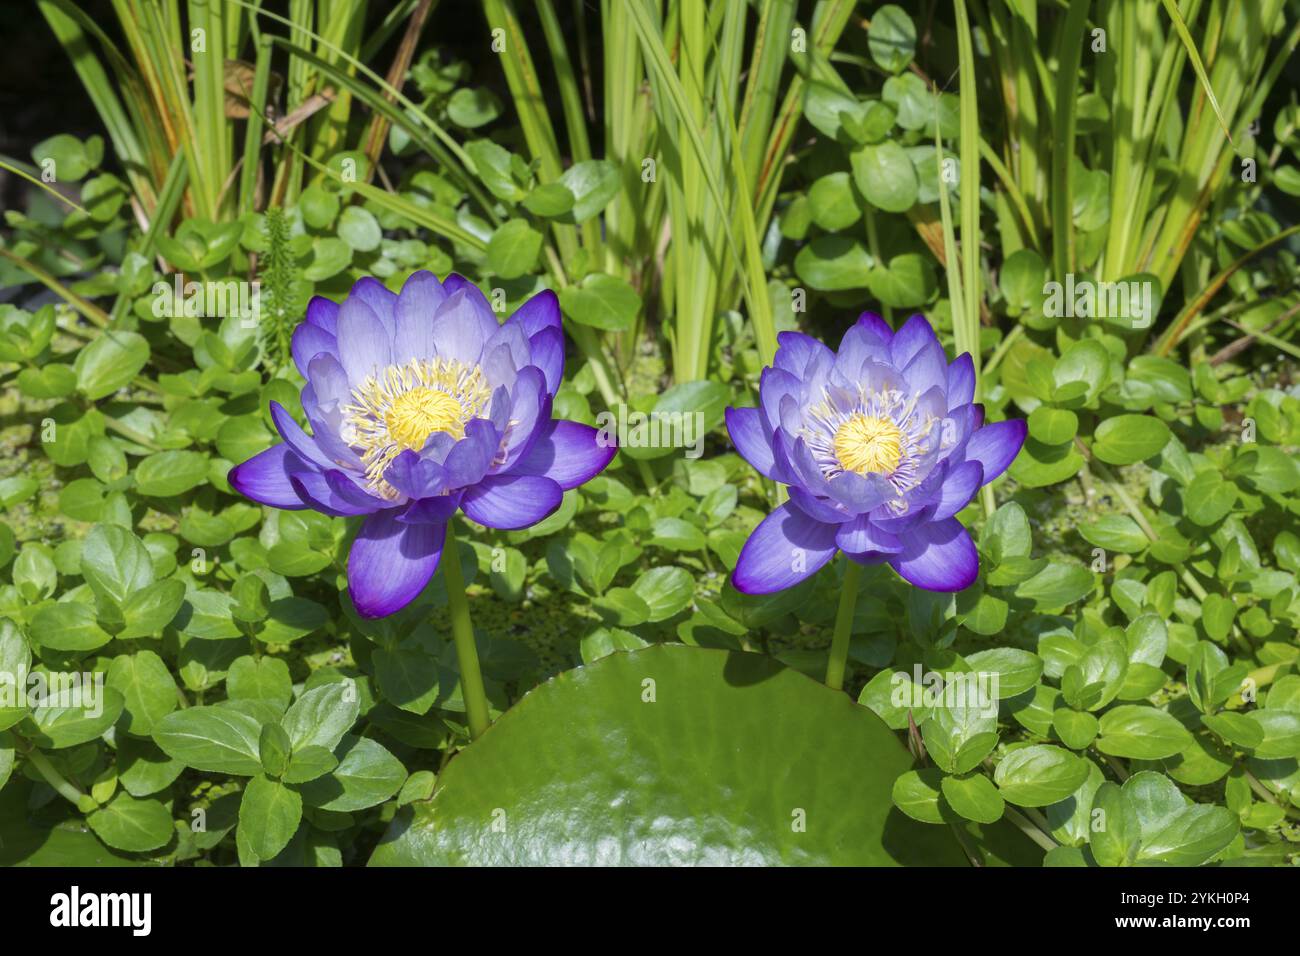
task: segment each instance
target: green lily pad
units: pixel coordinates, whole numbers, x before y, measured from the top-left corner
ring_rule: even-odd
[[[891,805],[893,782],[913,761],[893,733],[872,712],[766,656],[662,644],[630,653],[616,653],[561,675],[533,691],[447,767],[432,798],[401,809],[371,859],[371,865],[732,864],[964,865],[965,858],[948,827],[915,823]]]

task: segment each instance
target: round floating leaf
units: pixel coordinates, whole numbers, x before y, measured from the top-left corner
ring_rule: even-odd
[[[620,186],[618,165],[608,160],[586,160],[574,164],[560,177],[559,182],[573,194],[574,200],[570,215],[574,223],[582,223],[602,211],[617,194]]]
[[[871,257],[862,241],[840,236],[823,236],[813,240],[801,249],[795,259],[795,269],[799,278],[813,288],[822,291],[839,291],[866,287],[871,271]]]
[[[1055,803],[1071,795],[1088,777],[1088,761],[1061,748],[1048,745],[1032,745],[1010,751],[997,766],[994,778],[1000,792],[1007,801],[1020,806],[1035,807]]]
[[[370,211],[358,206],[348,206],[343,211],[338,223],[338,235],[352,250],[367,252],[378,248],[382,239],[382,231],[376,218]]]
[[[872,17],[868,37],[869,51],[873,60],[882,68],[892,73],[898,73],[910,63],[914,55],[917,36],[915,26],[910,16],[900,7],[894,4],[888,4],[879,8]]]
[[[262,726],[253,717],[228,707],[199,706],[173,712],[160,720],[153,734],[154,740],[165,753],[195,769],[209,772],[251,776],[261,772],[259,740]]]
[[[1192,734],[1172,715],[1154,707],[1143,705],[1119,705],[1104,713],[1100,720],[1100,737],[1096,743],[1097,749],[1113,756],[1153,760],[1173,756],[1193,744]]]
[[[307,805],[323,809],[342,812],[361,810],[384,802],[399,790],[407,777],[407,772],[401,761],[380,744],[367,738],[347,737],[336,751],[337,766],[325,775],[316,778],[301,787],[301,792]]]
[[[1110,464],[1125,465],[1142,461],[1159,453],[1169,441],[1171,433],[1167,425],[1154,417],[1135,414],[1125,414],[1104,420],[1096,430],[1092,451],[1097,457]]]
[[[161,801],[149,799],[137,799],[126,793],[118,793],[108,804],[88,814],[86,821],[97,836],[113,849],[134,852],[142,852],[156,849],[168,843],[174,834],[171,814]]]
[[[108,396],[129,383],[149,359],[149,345],[142,335],[132,332],[117,330],[106,330],[78,353],[74,364],[77,386],[88,399],[95,400]]]
[[[256,776],[246,785],[241,801],[239,813],[239,835],[258,858],[265,860],[275,857],[290,841],[297,829],[302,817],[302,798],[297,792],[279,781],[271,780],[264,776]]]
[[[198,452],[173,450],[155,453],[141,461],[135,472],[136,486],[139,494],[156,497],[174,497],[207,481],[209,468],[208,458]]]
[[[854,192],[849,174],[841,171],[822,176],[812,184],[808,196],[813,221],[821,228],[831,232],[847,228],[861,218],[861,210]]]
[[[893,734],[871,711],[764,656],[661,644],[631,653],[616,653],[555,678],[528,695],[448,766],[432,799],[401,809],[371,860],[372,865],[509,864],[902,864],[961,865],[965,859],[949,830],[910,822],[890,801],[895,778],[911,769],[911,759]]]
[[[864,145],[850,154],[854,181],[865,198],[875,206],[887,212],[905,212],[916,203],[919,193],[919,183],[915,168],[906,151],[894,141],[888,141],[875,145]]]
[[[954,810],[964,818],[983,823],[992,823],[1001,818],[1005,808],[1004,800],[990,780],[981,774],[976,773],[965,777],[945,776],[941,784],[943,796]]]
[[[631,327],[641,307],[641,300],[635,289],[623,279],[604,273],[595,273],[585,277],[580,285],[566,287],[560,294],[560,303],[565,314],[576,322],[607,331],[625,331]]]
[[[527,273],[534,267],[543,244],[543,237],[525,219],[513,219],[506,222],[493,234],[486,251],[488,268],[502,279],[515,279]]]
[[[447,103],[447,112],[450,119],[459,126],[468,129],[476,128],[490,123],[500,115],[502,108],[500,98],[488,88],[478,88],[462,87],[452,94]]]

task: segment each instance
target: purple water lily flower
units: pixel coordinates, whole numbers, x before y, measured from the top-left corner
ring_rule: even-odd
[[[442,282],[425,270],[410,276],[397,296],[372,277],[359,280],[341,304],[314,296],[292,339],[292,356],[307,382],[300,398],[313,433],[309,437],[280,404],[271,401],[271,415],[283,441],[231,470],[229,483],[249,499],[281,509],[311,509],[333,516],[365,516],[348,559],[349,592],[360,615],[371,619],[398,612],[418,595],[438,567],[448,521],[458,509],[475,522],[497,529],[520,529],[537,523],[559,508],[563,492],[590,480],[607,465],[617,450],[588,425],[551,418],[552,401],[563,373],[564,345],[558,301],[550,290],[531,297],[502,325],[479,289],[455,273]]]
[[[981,487],[1001,474],[1013,462],[1025,439],[1026,423],[1020,419],[985,425],[983,407],[974,403],[975,371],[969,353],[949,364],[931,326],[922,315],[913,315],[896,333],[877,315],[865,312],[844,336],[837,353],[803,333],[781,332],[773,367],[765,368],[760,379],[760,408],[728,408],[727,427],[738,452],[764,476],[789,486],[789,498],[758,525],[743,547],[732,579],[736,589],[749,594],[771,593],[792,586],[818,571],[840,550],[861,564],[889,563],[907,582],[932,591],[958,591],[972,584],[978,573],[978,555],[969,534],[955,517]]]

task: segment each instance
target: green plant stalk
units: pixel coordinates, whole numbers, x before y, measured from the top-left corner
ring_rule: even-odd
[[[152,207],[154,199],[153,187],[146,172],[150,167],[146,153],[121,101],[115,93],[104,68],[91,50],[86,31],[98,29],[84,12],[67,0],[38,0],[38,5],[55,35],[67,53],[106,130],[133,190],[147,210]],[[117,62],[120,70],[126,67],[120,57]]]
[[[80,790],[66,779],[40,750],[33,748],[24,755],[27,759],[52,788],[56,790],[59,794],[79,808],[83,805],[87,795]]]
[[[845,569],[840,592],[840,597],[834,626],[825,682],[828,687],[834,690],[842,690],[845,676],[857,598],[864,567],[845,555]]]
[[[1068,13],[1062,30],[1058,57],[1055,99],[1052,168],[1054,186],[1051,207],[1053,254],[1053,265],[1056,278],[1063,281],[1065,275],[1073,270],[1074,261],[1073,196],[1072,164],[1074,157],[1078,76],[1083,42],[1091,0],[1071,0]]]
[[[1049,852],[1057,848],[1058,844],[1020,812],[1008,805],[1004,811],[1006,818],[1010,821],[1028,837],[1043,849]]]
[[[64,300],[91,322],[101,328],[107,327],[110,320],[108,314],[88,300],[71,291],[48,272],[27,259],[0,247],[0,256],[32,276]]]
[[[255,205],[257,177],[259,168],[263,135],[263,107],[266,101],[269,83],[272,43],[270,37],[263,37],[257,41],[257,55],[251,101],[257,109],[250,108],[247,120],[238,200],[241,215],[254,211]]]
[[[464,582],[461,572],[452,519],[447,522],[441,562],[451,616],[453,637],[459,663],[461,684],[471,739],[475,740],[488,728],[490,721],[489,712]]]
[[[978,107],[973,46],[965,0],[954,0],[958,46],[960,81],[960,155],[962,303],[964,307],[960,315],[954,312],[954,333],[956,352],[968,352],[973,359],[978,397],[980,372],[979,324],[981,294],[980,255],[980,175]]]

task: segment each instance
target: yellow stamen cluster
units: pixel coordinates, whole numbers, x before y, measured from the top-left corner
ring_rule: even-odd
[[[902,452],[902,434],[899,428],[889,419],[871,417],[858,413],[844,421],[836,431],[833,441],[835,455],[843,469],[862,475],[873,473],[889,476],[898,468]]]
[[[433,433],[445,432],[458,441],[464,437],[466,425],[486,408],[491,396],[491,390],[480,368],[456,359],[416,359],[401,365],[390,365],[352,390],[352,403],[344,407],[344,439],[360,450],[370,487],[376,494],[391,500],[400,494],[382,478],[391,463],[403,450],[420,450]]]

